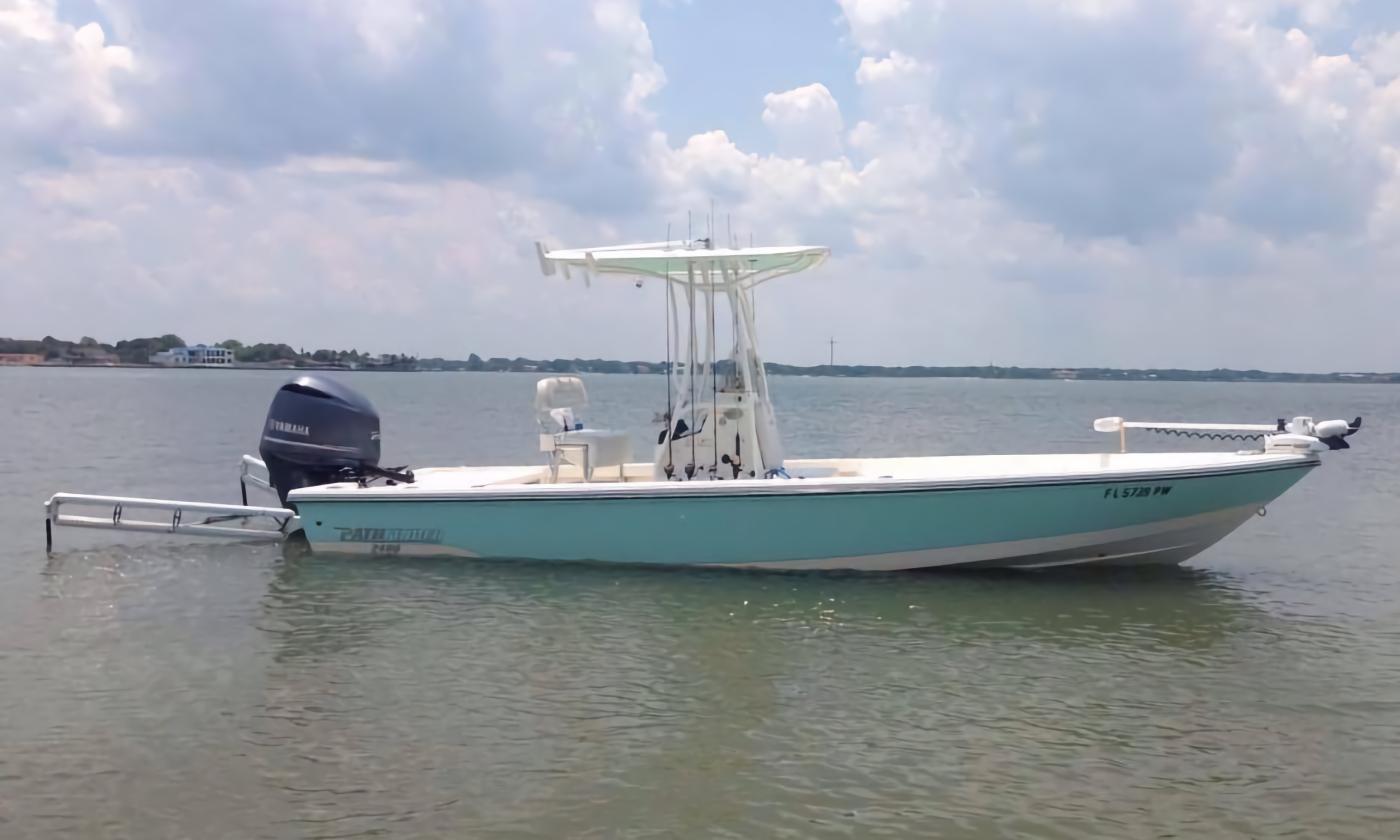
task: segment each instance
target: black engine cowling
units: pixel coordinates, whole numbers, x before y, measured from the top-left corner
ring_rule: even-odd
[[[323,377],[303,375],[283,385],[272,400],[263,429],[259,452],[267,468],[270,481],[283,504],[287,504],[287,494],[294,489],[379,474],[380,442],[380,418],[369,401],[353,389]]]

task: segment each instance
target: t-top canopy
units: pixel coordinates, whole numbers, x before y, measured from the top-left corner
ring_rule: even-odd
[[[722,249],[694,246],[701,243],[660,242],[576,249],[547,250],[538,242],[537,249],[543,273],[552,277],[561,266],[566,277],[571,268],[583,271],[586,276],[611,274],[635,277],[652,277],[681,282],[691,279],[700,284],[721,284],[723,280],[709,277],[710,272],[729,272],[743,286],[752,286],[778,276],[795,273],[817,266],[827,258],[830,249],[820,246],[781,246]]]

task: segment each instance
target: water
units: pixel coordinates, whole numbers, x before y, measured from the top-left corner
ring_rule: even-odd
[[[285,559],[278,548],[63,529],[54,556],[43,553],[41,500],[57,489],[236,501],[237,456],[253,449],[267,402],[284,375],[256,371],[0,370],[0,837],[264,838],[395,837],[1373,837],[1392,836],[1400,816],[1400,494],[1392,477],[1400,465],[1400,387],[779,379],[772,384],[793,455],[1104,450],[1116,442],[1087,430],[1093,416],[1254,421],[1299,413],[1369,418],[1353,452],[1336,453],[1269,511],[1183,570],[1151,575],[786,575],[448,561]],[[384,413],[386,463],[532,462],[534,446],[530,375],[360,374],[348,376]],[[664,396],[661,378],[592,377],[593,424],[645,428]]]

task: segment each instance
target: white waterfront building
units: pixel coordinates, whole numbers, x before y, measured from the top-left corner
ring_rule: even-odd
[[[150,357],[151,363],[167,366],[230,367],[234,365],[234,352],[227,348],[200,344],[192,346],[172,348],[155,354]]]

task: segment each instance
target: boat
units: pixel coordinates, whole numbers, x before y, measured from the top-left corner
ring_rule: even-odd
[[[702,239],[576,249],[536,248],[542,273],[550,278],[612,279],[661,284],[666,292],[668,400],[651,435],[657,440],[649,460],[633,459],[631,433],[586,426],[587,390],[579,376],[543,376],[535,386],[536,426],[541,461],[528,465],[380,468],[379,417],[367,400],[339,382],[308,374],[279,389],[264,424],[259,459],[244,458],[268,474],[255,483],[278,493],[281,508],[248,508],[272,523],[271,533],[301,533],[312,552],[397,557],[461,557],[789,570],[1028,569],[1179,564],[1227,536],[1321,464],[1323,452],[1347,448],[1362,419],[1316,421],[1306,416],[1269,423],[1193,423],[1098,418],[1093,428],[1119,437],[1117,451],[1058,454],[922,456],[883,458],[788,458],[759,347],[754,291],[769,281],[817,268],[829,257],[821,246],[721,247]],[[1250,444],[1232,451],[1129,452],[1129,429]],[[177,522],[168,529],[224,534],[230,511],[205,505],[220,521]],[[69,525],[61,506],[113,498],[60,494],[50,501],[49,523]]]

